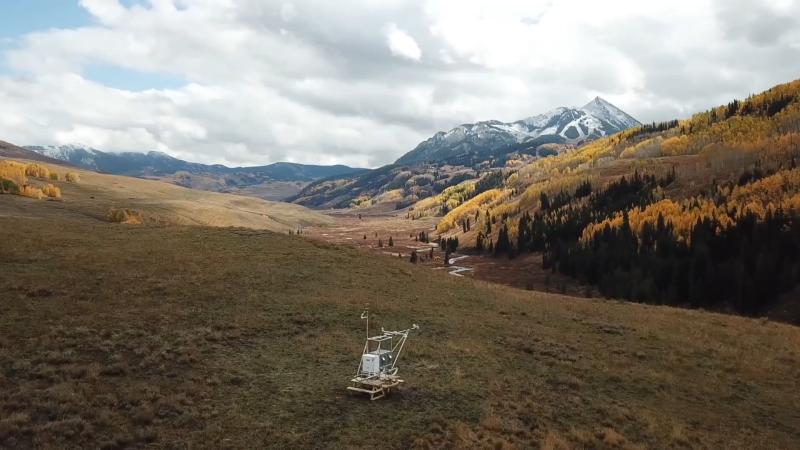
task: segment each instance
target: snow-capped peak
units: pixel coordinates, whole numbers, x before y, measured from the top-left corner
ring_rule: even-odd
[[[635,119],[609,102],[598,96],[597,97],[579,109],[586,112],[619,128],[624,129],[639,125],[641,124]]]
[[[401,164],[427,161],[447,161],[472,155],[502,153],[523,146],[535,148],[544,143],[556,143],[579,144],[624,130],[641,124],[635,119],[599,96],[580,108],[559,107],[542,114],[532,116],[510,123],[505,123],[493,120],[461,125],[446,132],[440,132],[420,144],[413,150],[396,161]]]

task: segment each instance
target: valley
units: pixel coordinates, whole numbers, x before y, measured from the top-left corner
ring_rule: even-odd
[[[37,0],[6,2],[0,16],[0,450],[248,450],[252,449],[571,450],[800,450],[800,59],[800,0],[675,2],[517,1]]]
[[[171,183],[88,171],[9,144],[3,147],[0,205],[0,309],[0,446],[9,448],[158,447],[234,448],[314,446],[412,448],[793,448],[800,439],[800,328],[785,322],[796,322],[798,302],[789,288],[741,315],[740,303],[716,300],[710,291],[696,303],[702,285],[693,277],[681,302],[666,301],[677,291],[638,291],[665,249],[671,265],[690,261],[688,275],[702,269],[720,247],[713,239],[750,222],[757,248],[775,251],[782,268],[772,274],[792,288],[797,176],[794,120],[797,102],[768,119],[728,117],[719,126],[704,116],[683,123],[642,126],[578,147],[564,147],[551,156],[516,155],[498,167],[474,168],[444,164],[396,165],[357,176],[357,204],[345,209],[328,208],[354,193],[335,177],[315,182],[337,184],[339,193],[322,193],[324,209],[185,188]],[[370,309],[371,326],[394,328],[418,323],[402,362],[403,387],[376,404],[346,391],[363,344],[362,310]],[[738,127],[742,121],[773,124],[756,142],[747,134],[736,137],[745,145],[664,154],[670,138],[690,146],[699,132],[677,133],[680,127]],[[613,282],[582,276],[571,257],[596,257],[592,239],[616,239],[608,252]],[[748,250],[740,257],[757,269],[715,291],[775,280],[763,274],[764,259]],[[441,186],[406,206],[400,202],[423,178]],[[702,253],[690,246],[705,239],[710,247]],[[677,274],[670,282],[680,287],[682,272],[663,266]],[[709,181],[721,188],[709,202]],[[713,218],[719,231],[701,234]],[[709,269],[701,279],[723,281]]]
[[[406,210],[393,210],[385,207],[360,210],[334,210],[325,212],[333,221],[333,225],[315,226],[302,229],[302,236],[323,242],[354,247],[371,254],[404,261],[411,265],[411,253],[416,251],[418,260],[413,265],[447,273],[455,272],[462,276],[521,289],[566,294],[576,297],[589,297],[598,295],[590,286],[583,285],[566,276],[542,268],[540,254],[513,260],[498,258],[469,249],[457,251],[449,255],[450,260],[445,264],[445,253],[435,241],[438,237],[436,231],[437,218],[433,217],[411,220],[405,218]],[[431,243],[419,242],[420,233],[426,234]]]

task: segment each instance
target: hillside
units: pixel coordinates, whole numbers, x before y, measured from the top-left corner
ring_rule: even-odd
[[[390,204],[393,209],[401,209],[420,200],[442,192],[450,186],[478,177],[481,171],[462,166],[417,165],[413,166],[399,165],[389,165],[353,176],[335,177],[327,178],[311,183],[299,193],[286,200],[312,208],[362,208],[382,204]]]
[[[48,163],[40,164],[46,171],[56,174],[57,178],[28,176],[29,185],[36,187],[43,187],[49,184],[58,189],[58,199],[40,200],[13,195],[0,195],[0,216],[42,218],[50,220],[72,219],[106,222],[113,211],[129,211],[139,221],[149,223],[216,226],[223,227],[235,226],[278,231],[292,231],[306,226],[332,223],[330,218],[297,205],[267,201],[255,198],[194,190],[159,181],[96,173],[71,167]],[[67,173],[75,174],[79,181],[71,182],[64,180]],[[11,159],[0,157],[0,161],[33,162],[22,159]]]
[[[496,448],[709,448],[754,449],[795,448],[800,440],[800,388],[800,330],[778,323],[664,307],[582,299],[492,286],[420,268],[394,258],[373,257],[353,249],[305,241],[297,237],[250,230],[191,227],[135,227],[80,221],[0,217],[4,238],[0,242],[0,446],[8,448],[167,447],[216,448],[382,447],[389,448],[491,447]],[[355,370],[365,326],[358,316],[367,304],[373,313],[372,327],[402,327],[416,321],[422,329],[410,339],[399,369],[407,384],[389,398],[372,403],[343,389]]]
[[[264,166],[240,167],[229,167],[221,165],[208,165],[184,161],[160,152],[137,153],[133,152],[111,153],[80,145],[63,145],[61,146],[28,146],[27,149],[49,158],[66,162],[72,165],[103,173],[130,176],[156,178],[190,188],[220,192],[243,194],[271,200],[280,200],[295,194],[311,181],[323,178],[356,174],[364,170],[341,165],[325,166],[279,162]]]
[[[634,128],[553,157],[491,174],[501,180],[494,189],[462,198],[438,224],[437,231],[448,236],[458,235],[460,241],[478,252],[510,257],[530,251],[543,254],[543,269],[554,270],[596,286],[606,296],[655,303],[709,308],[758,315],[789,294],[794,304],[798,302],[795,289],[800,281],[800,168],[800,81],[793,81],[760,94],[699,113],[690,118]],[[427,206],[423,202],[412,207],[409,214]],[[800,321],[796,306],[792,320]]]

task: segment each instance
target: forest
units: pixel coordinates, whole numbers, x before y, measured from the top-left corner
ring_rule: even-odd
[[[800,155],[800,80],[736,101],[685,119],[645,125],[596,141],[567,154],[541,160],[519,170],[492,173],[491,188],[449,212],[438,225],[438,232],[462,234],[462,244],[474,241],[474,250],[512,258],[527,252],[541,252],[543,268],[562,273],[596,287],[603,296],[642,302],[734,311],[746,315],[761,315],[781,294],[795,288],[800,282]]]

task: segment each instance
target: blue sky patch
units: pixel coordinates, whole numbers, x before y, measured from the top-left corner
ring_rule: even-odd
[[[41,31],[53,28],[73,28],[90,25],[94,23],[92,16],[75,1],[55,0],[28,0],[20,1],[3,1],[0,17],[0,39],[6,38],[17,39],[25,34],[37,31]]]
[[[102,84],[109,87],[133,91],[143,91],[149,89],[178,89],[186,84],[186,80],[181,76],[140,71],[108,64],[93,64],[83,69],[83,76],[88,79]]]

